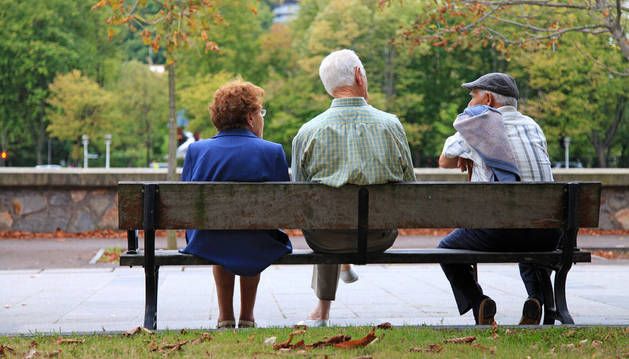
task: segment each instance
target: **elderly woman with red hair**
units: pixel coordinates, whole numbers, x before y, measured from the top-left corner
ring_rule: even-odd
[[[182,181],[227,181],[244,182],[289,181],[288,166],[282,146],[262,139],[263,134],[265,110],[262,106],[264,93],[263,89],[245,81],[233,81],[218,89],[210,106],[211,119],[218,132],[213,138],[199,141],[190,145],[186,154],[182,176]],[[255,327],[255,321],[253,312],[260,273],[274,261],[292,251],[291,244],[286,234],[278,230],[236,231],[210,230],[188,230],[186,234],[187,245],[181,252],[192,254],[213,262],[213,275],[216,283],[219,311],[217,328],[232,328],[236,327],[233,305],[235,274],[240,276],[241,305],[238,323],[238,328]]]

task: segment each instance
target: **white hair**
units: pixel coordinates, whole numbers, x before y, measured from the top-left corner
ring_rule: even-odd
[[[481,94],[483,93],[487,93],[491,94],[494,98],[494,100],[502,106],[512,106],[517,108],[517,104],[518,102],[516,98],[503,95],[487,90],[481,90]]]
[[[358,67],[363,77],[366,79],[366,73],[361,61],[354,51],[347,49],[342,49],[344,50],[334,51],[322,60],[319,70],[319,76],[327,92],[333,97],[333,91],[337,88],[347,86],[353,86],[355,82],[355,68]]]

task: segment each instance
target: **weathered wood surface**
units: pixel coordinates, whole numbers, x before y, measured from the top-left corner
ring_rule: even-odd
[[[358,221],[358,185],[333,188],[317,184],[295,183],[227,183],[151,182],[159,184],[156,217],[156,229],[262,229],[285,228],[320,229],[355,229]],[[434,183],[418,182],[369,186],[369,228],[426,228],[449,227],[484,228],[545,228],[560,227],[565,217],[565,191],[562,183],[519,183],[515,184],[457,183]],[[119,209],[119,229],[134,229],[142,227],[142,182],[121,182],[118,187]],[[582,183],[578,208],[580,227],[597,227],[600,202],[600,183]]]
[[[560,261],[561,251],[543,252],[486,252],[449,249],[391,249],[383,253],[368,255],[367,262],[373,264],[396,263],[543,263],[556,263]],[[295,250],[293,254],[282,257],[274,264],[331,264],[358,263],[361,259],[355,254],[320,254],[307,250]],[[210,265],[214,263],[192,255],[179,253],[175,250],[157,250],[155,254],[155,261],[158,266],[169,265]],[[127,266],[144,266],[144,256],[142,250],[137,254],[121,254],[120,265]],[[578,251],[574,253],[574,262],[591,262],[591,256],[589,252]]]

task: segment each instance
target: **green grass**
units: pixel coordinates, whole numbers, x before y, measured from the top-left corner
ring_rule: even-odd
[[[377,329],[376,334],[378,339],[368,346],[354,349],[343,349],[331,347],[303,350],[277,351],[270,345],[264,344],[265,339],[273,336],[277,337],[277,343],[285,341],[293,329],[289,328],[216,331],[209,332],[195,331],[162,331],[152,334],[142,333],[126,337],[120,334],[106,334],[63,336],[64,339],[79,339],[80,343],[58,343],[58,335],[50,335],[14,337],[0,337],[0,344],[11,348],[13,352],[5,348],[4,353],[7,357],[23,358],[28,354],[33,341],[39,358],[53,357],[104,358],[184,357],[241,358],[303,357],[314,358],[349,358],[366,357],[391,359],[424,357],[435,358],[537,358],[541,357],[558,358],[629,358],[629,328],[592,327],[588,328],[496,329],[443,329],[424,327],[395,327],[389,330]],[[336,328],[313,328],[295,336],[293,343],[302,339],[308,344],[339,334],[350,335],[354,340],[363,337],[370,331],[369,327],[340,327]],[[475,341],[470,344],[448,344],[446,339],[475,335]],[[171,352],[154,350],[167,344],[173,344],[188,340],[180,349]],[[439,344],[443,349],[439,352],[411,352],[413,348],[428,349],[431,344]],[[193,340],[202,337],[203,333],[209,333],[211,339],[194,343]]]

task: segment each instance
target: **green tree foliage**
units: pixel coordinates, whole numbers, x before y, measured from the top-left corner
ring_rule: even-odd
[[[71,96],[84,97],[89,105],[108,103],[98,114],[112,125],[98,130],[113,133],[113,165],[145,166],[151,159],[164,159],[167,140],[166,112],[174,119],[175,110],[185,109],[190,121],[187,129],[207,138],[215,133],[207,108],[217,87],[238,76],[265,88],[266,127],[265,138],[282,144],[290,156],[291,140],[302,124],[328,108],[331,100],[318,78],[319,63],[329,52],[343,48],[353,48],[362,59],[369,77],[370,104],[397,115],[405,126],[416,166],[435,166],[445,138],[453,133],[452,122],[470,98],[460,85],[492,70],[514,74],[521,91],[521,110],[538,121],[547,135],[552,160],[563,158],[557,139],[565,134],[572,138],[572,157],[589,165],[629,165],[628,78],[626,56],[614,30],[623,38],[627,20],[625,7],[613,8],[617,0],[580,2],[556,1],[553,9],[527,1],[502,2],[466,0],[437,1],[427,0],[301,0],[299,16],[289,24],[272,23],[271,7],[283,0],[201,0],[177,2],[137,1],[102,0],[94,3],[107,11],[89,11],[90,5],[70,0],[20,1],[0,0],[0,122],[0,146],[19,156],[16,164],[33,164],[42,157],[50,117],[58,116],[49,133],[63,132],[60,114],[72,105],[51,97],[50,83],[61,73],[67,84],[63,88],[85,88]],[[178,81],[166,84],[165,77],[147,71],[146,65],[126,60],[172,64],[176,61]],[[82,133],[77,132],[65,140],[68,151]],[[93,133],[98,152],[103,133]],[[78,123],[91,116],[73,115]],[[76,68],[82,75],[70,81]]]
[[[81,74],[77,69],[67,74],[58,75],[50,86],[51,97],[47,100],[50,107],[47,113],[50,123],[46,129],[51,135],[59,139],[74,142],[71,154],[72,159],[81,159],[81,136],[86,134],[97,147],[100,142],[95,140],[112,131],[112,125],[108,116],[109,111],[112,100],[112,96],[94,81]]]
[[[527,84],[528,100],[523,103],[523,110],[538,120],[546,131],[550,147],[551,156],[562,159],[563,151],[558,144],[561,136],[570,136],[573,140],[574,155],[600,167],[606,167],[609,160],[622,155],[622,144],[628,140],[617,135],[623,128],[628,126],[629,108],[628,94],[629,83],[627,78],[607,71],[611,67],[616,67],[623,61],[622,56],[611,48],[608,42],[598,38],[589,38],[582,34],[570,34],[565,38],[565,42],[554,51],[527,53],[514,53],[512,69]],[[584,49],[582,43],[588,43],[588,50]]]
[[[114,155],[112,159],[114,165],[132,166],[148,166],[153,160],[162,161],[160,150],[167,139],[167,120],[168,116],[167,95],[167,82],[166,75],[151,72],[147,65],[134,61],[122,64],[118,80],[112,87],[114,93],[116,106],[112,106],[115,135],[113,143]]]
[[[99,16],[89,12],[89,4],[81,1],[61,0],[40,1],[36,0],[15,1],[11,0],[0,0],[0,73],[0,145],[11,152],[13,156],[11,163],[15,165],[23,165],[43,162],[48,120],[45,115],[47,99],[49,95],[48,87],[58,73],[64,73],[77,68],[101,81],[104,77],[105,61],[114,52],[106,41],[105,31],[98,26]]]

